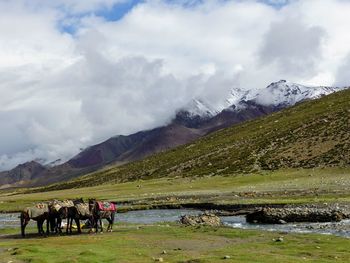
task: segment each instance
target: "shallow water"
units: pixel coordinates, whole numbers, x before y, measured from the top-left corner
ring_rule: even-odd
[[[19,227],[20,224],[19,213],[0,213],[0,229],[12,227]]]
[[[221,218],[224,225],[235,228],[244,229],[253,229],[270,231],[304,233],[313,233],[335,235],[350,238],[350,220],[344,220],[340,222],[318,223],[299,223],[277,224],[251,224],[247,223],[244,216],[225,216]],[[182,215],[195,215],[203,213],[199,210],[183,209],[164,209],[162,210],[146,210],[132,211],[125,213],[116,214],[115,222],[125,223],[146,224],[151,224],[165,222],[175,222],[179,220]],[[6,214],[0,214],[0,228],[19,227],[19,213],[8,213]],[[33,224],[36,224],[32,221]]]
[[[344,220],[340,222],[314,223],[299,223],[277,224],[253,224],[247,223],[244,216],[231,216],[227,217],[222,217],[223,224],[230,227],[242,229],[253,229],[269,231],[274,231],[283,232],[290,233],[288,232],[299,233],[314,233],[340,236],[350,238],[350,220]]]

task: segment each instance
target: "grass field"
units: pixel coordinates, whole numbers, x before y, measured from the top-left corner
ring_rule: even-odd
[[[339,237],[320,235],[286,234],[271,232],[232,229],[223,227],[219,228],[211,228],[203,227],[199,228],[185,227],[175,224],[167,225],[144,226],[128,225],[117,225],[114,233],[71,235],[73,236],[57,236],[45,238],[32,235],[24,239],[19,238],[15,232],[19,230],[7,230],[0,235],[0,262],[7,262],[57,263],[70,262],[154,262],[161,257],[164,262],[260,262],[282,262],[286,263],[305,262],[349,262],[350,254],[350,240]],[[273,240],[283,235],[283,242],[277,242]],[[231,259],[222,259],[227,255]]]
[[[142,180],[119,184],[101,185],[94,187],[79,188],[35,193],[25,193],[21,190],[17,192],[6,191],[0,193],[0,211],[17,211],[35,202],[54,199],[93,198],[114,201],[138,201],[144,205],[195,202],[230,203],[234,204],[247,203],[303,203],[326,202],[337,202],[350,201],[350,169],[342,168],[326,168],[322,169],[293,169],[257,174],[246,174],[226,177],[220,176],[193,178],[164,178],[148,180]]]

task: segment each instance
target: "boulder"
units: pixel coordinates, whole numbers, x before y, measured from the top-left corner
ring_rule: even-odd
[[[221,226],[221,218],[213,214],[207,213],[203,213],[205,214],[195,216],[185,215],[181,217],[180,222],[185,225],[194,226],[201,226],[199,225],[208,226]]]

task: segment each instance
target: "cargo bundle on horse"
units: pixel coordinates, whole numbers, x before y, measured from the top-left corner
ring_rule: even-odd
[[[42,235],[43,234],[45,233],[43,229],[43,226],[45,219],[47,224],[47,228],[46,232],[48,235],[49,231],[49,209],[48,204],[44,203],[39,203],[34,206],[25,208],[21,213],[20,215],[21,233],[22,237],[25,237],[25,229],[28,223],[31,219],[38,222],[37,223],[38,233]]]
[[[94,218],[94,225],[97,233],[98,229],[98,223],[100,226],[101,232],[103,232],[102,219],[106,219],[107,220],[109,224],[106,230],[112,232],[113,230],[113,225],[114,221],[115,213],[117,209],[115,204],[111,202],[107,202],[97,201],[94,199],[89,199],[89,204],[92,214]]]

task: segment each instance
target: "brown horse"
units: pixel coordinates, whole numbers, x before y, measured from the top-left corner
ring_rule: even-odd
[[[109,224],[107,228],[108,233],[113,231],[113,225],[116,211],[116,207],[114,203],[97,201],[94,199],[89,199],[89,206],[91,210],[94,219],[94,223],[96,234],[98,231],[98,225],[100,225],[100,231],[103,232],[102,219],[106,219],[107,220]]]
[[[25,237],[25,229],[28,223],[31,219],[37,222],[38,233],[43,236],[45,233],[43,229],[43,226],[45,219],[47,224],[46,234],[49,234],[49,209],[47,204],[45,203],[39,203],[34,206],[25,208],[20,214],[21,232],[22,237]]]

